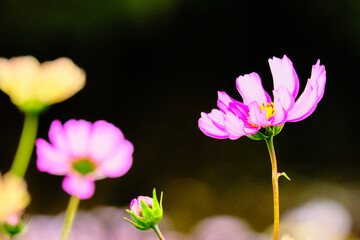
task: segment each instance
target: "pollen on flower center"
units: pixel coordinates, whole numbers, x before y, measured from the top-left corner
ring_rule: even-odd
[[[264,101],[261,105],[259,105],[260,110],[266,110],[266,118],[268,121],[271,117],[275,116],[275,109],[274,104],[273,102],[269,103],[266,103],[265,105]],[[248,121],[249,124],[254,127],[258,127],[258,125],[249,121],[249,117],[247,117]],[[266,127],[264,126],[259,126],[262,127]],[[250,115],[250,111],[248,114]]]
[[[79,159],[81,160],[77,160],[72,163],[72,168],[77,172],[82,175],[86,175],[94,171],[95,169],[95,165],[91,160],[87,159]]]
[[[265,103],[267,104],[265,105],[264,101],[261,106],[260,104],[260,110],[266,110],[266,116],[267,120],[271,119],[269,118],[275,116],[275,111],[274,104],[273,102],[269,103]]]

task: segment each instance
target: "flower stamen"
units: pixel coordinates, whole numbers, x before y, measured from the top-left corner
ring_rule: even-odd
[[[266,110],[266,119],[269,120],[270,118],[275,116],[275,109],[274,104],[273,102],[269,103],[266,103],[265,105],[264,101],[261,105],[259,105],[260,110]],[[248,123],[249,124],[253,127],[257,128],[258,126],[258,125],[253,123],[249,121],[250,113],[251,112],[248,112],[249,116],[247,117]],[[265,126],[259,126],[262,127],[267,127]]]
[[[265,105],[264,101],[261,106],[260,104],[260,110],[266,110],[266,117],[268,121],[271,117],[275,116],[275,111],[274,104],[273,102],[269,103],[265,103],[267,104]]]

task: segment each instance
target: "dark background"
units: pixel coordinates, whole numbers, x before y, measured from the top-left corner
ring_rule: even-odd
[[[324,96],[314,113],[304,121],[286,124],[281,134],[275,138],[279,171],[286,171],[293,181],[280,180],[281,211],[286,210],[319,195],[332,198],[344,204],[352,213],[355,222],[353,232],[360,232],[359,200],[360,176],[358,124],[359,101],[357,88],[360,50],[360,0],[293,1],[185,0],[59,0],[1,0],[0,5],[0,56],[8,58],[13,56],[32,55],[45,62],[66,55],[87,72],[87,84],[83,90],[67,101],[54,105],[40,118],[39,137],[46,138],[51,120],[58,119],[64,122],[72,118],[93,121],[104,119],[115,124],[135,146],[134,163],[127,175],[117,179],[107,179],[97,182],[95,196],[81,203],[81,208],[87,209],[100,205],[127,206],[131,199],[139,195],[150,195],[153,187],[164,192],[164,206],[167,215],[172,218],[177,229],[187,232],[199,219],[216,214],[230,214],[246,219],[255,230],[261,231],[272,222],[272,196],[270,163],[265,143],[243,137],[236,141],[212,139],[204,135],[196,126],[201,111],[210,112],[216,105],[218,89],[224,91],[237,100],[242,100],[235,87],[235,80],[238,76],[256,71],[262,78],[264,87],[271,93],[272,79],[267,60],[273,56],[281,57],[285,54],[292,60],[299,76],[302,91],[311,72],[311,67],[319,58],[327,70],[327,83]],[[26,177],[32,197],[28,213],[57,214],[66,208],[68,197],[61,189],[62,177],[37,172],[34,155]],[[22,126],[23,116],[10,102],[8,96],[0,92],[1,117],[0,121],[1,171],[6,172],[9,168],[16,150]]]

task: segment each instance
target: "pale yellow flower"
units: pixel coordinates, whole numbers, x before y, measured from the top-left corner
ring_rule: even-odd
[[[12,102],[24,111],[35,111],[49,105],[63,101],[72,96],[84,87],[86,75],[84,71],[67,58],[59,58],[53,61],[48,61],[40,64],[38,60],[31,56],[23,56],[21,57],[15,57],[8,59],[4,58],[0,58],[0,89],[10,96]]]
[[[286,234],[282,236],[281,239],[282,240],[296,240],[290,236],[291,235]]]
[[[282,236],[280,240],[296,240],[290,236],[291,235],[286,234]],[[312,240],[309,238],[305,239],[308,240]]]
[[[0,175],[0,223],[10,222],[14,222],[14,218],[18,218],[22,213],[26,206],[27,207],[30,202],[30,196],[27,190],[27,186],[26,182],[22,179],[10,173],[8,173],[3,176]]]

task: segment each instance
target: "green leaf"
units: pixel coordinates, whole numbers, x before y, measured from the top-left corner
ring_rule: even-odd
[[[281,173],[278,173],[278,177],[277,175],[278,178],[282,176],[283,176],[290,181],[291,181],[291,180],[285,172]]]

